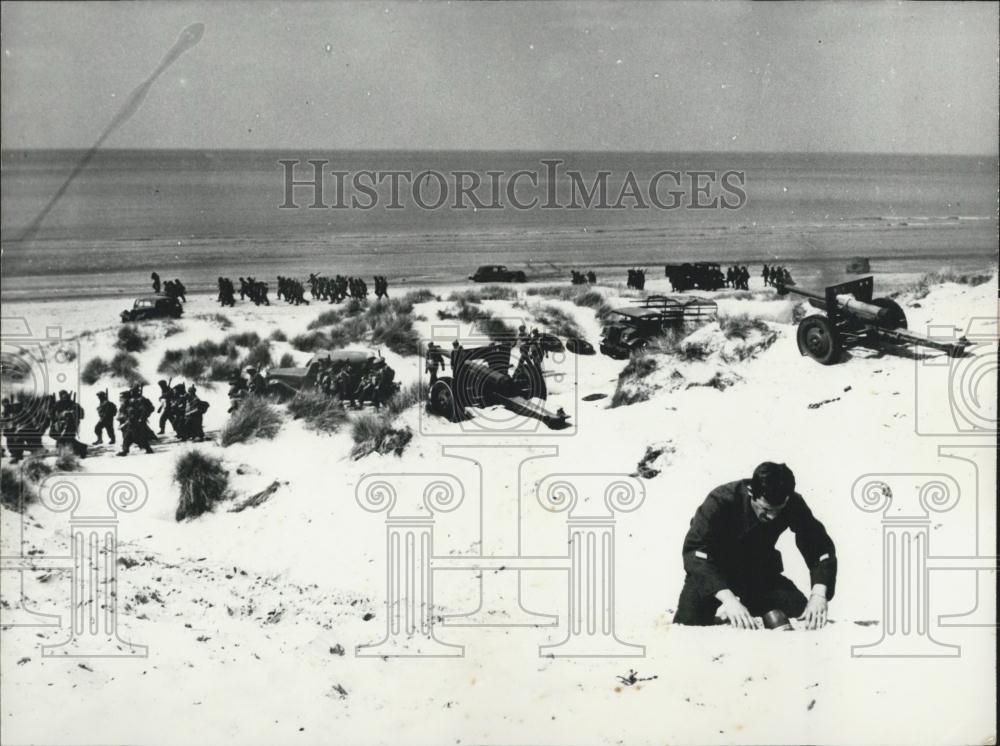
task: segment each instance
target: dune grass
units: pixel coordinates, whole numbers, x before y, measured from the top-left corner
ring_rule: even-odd
[[[631,405],[639,402],[648,400],[650,396],[648,389],[638,384],[656,370],[658,366],[655,358],[650,355],[643,354],[633,356],[620,373],[615,391],[609,404],[609,408]]]
[[[299,392],[287,402],[287,408],[290,414],[296,419],[302,419],[309,428],[317,431],[330,433],[338,431],[348,419],[348,414],[341,402],[320,392],[314,390]]]
[[[334,308],[325,311],[307,325],[307,330],[312,330],[340,323],[344,317],[343,311]]]
[[[146,349],[147,343],[147,338],[141,331],[136,324],[129,323],[119,327],[115,344],[116,349],[126,352],[140,352]]]
[[[954,269],[946,267],[938,271],[925,274],[912,286],[907,290],[913,294],[915,300],[920,300],[927,296],[933,287],[946,283],[951,283],[967,285],[974,287],[990,282],[993,276],[992,274],[976,273],[958,273]]]
[[[131,386],[137,384],[145,385],[149,382],[143,377],[139,371],[138,359],[134,355],[124,352],[118,352],[111,360],[108,366],[109,372],[114,376],[124,380]]]
[[[364,303],[351,299],[342,309],[332,309],[322,313],[308,325],[307,332],[291,339],[290,343],[296,350],[311,352],[318,350],[343,348],[349,344],[363,342],[388,349],[403,356],[417,355],[419,338],[413,326],[415,318],[413,312],[414,302],[422,302],[429,291],[415,291],[400,298],[374,303]]]
[[[195,518],[213,509],[216,504],[231,497],[228,472],[224,468],[220,459],[196,450],[184,452],[175,463],[172,478],[181,490],[175,517],[178,522],[186,518]]]
[[[82,466],[79,457],[73,451],[68,448],[61,448],[57,457],[54,463],[54,471],[65,473],[82,471]]]
[[[27,505],[34,502],[38,497],[26,479],[22,479],[22,475],[14,468],[3,466],[0,470],[0,504],[14,511],[21,511]]]
[[[764,320],[744,314],[737,314],[732,316],[727,316],[719,319],[720,328],[727,339],[737,338],[745,341],[752,332],[768,333],[772,330]]]
[[[214,313],[210,314],[200,314],[193,317],[195,319],[199,319],[206,320],[212,323],[222,330],[226,330],[232,327],[233,325],[232,321],[225,315],[220,313]]]
[[[237,410],[231,414],[227,422],[220,432],[220,442],[222,446],[227,447],[233,444],[245,442],[255,439],[271,439],[276,436],[282,426],[282,418],[277,408],[267,400],[259,397],[249,397],[242,402]]]
[[[269,335],[268,339],[275,342],[285,342],[289,339],[286,334],[282,329],[276,329]]]
[[[557,306],[550,304],[546,304],[534,312],[535,319],[552,333],[560,337],[580,339],[584,337],[583,331],[572,316]]]
[[[158,367],[158,372],[172,376],[178,376],[194,381],[219,381],[228,380],[232,375],[247,366],[266,367],[271,364],[270,343],[261,339],[256,332],[246,332],[227,336],[220,342],[205,340],[184,349],[172,349],[165,352]],[[241,348],[250,348],[241,360]]]
[[[291,353],[287,352],[282,355],[277,366],[279,368],[285,368],[296,367],[296,361],[294,357]]]
[[[99,357],[93,357],[86,363],[81,372],[81,380],[88,385],[93,385],[103,376],[110,372],[110,366],[107,361]]]
[[[365,414],[353,420],[351,434],[354,445],[350,454],[356,460],[364,457],[372,453],[393,454],[400,456],[412,438],[412,431],[407,427],[398,430],[393,427],[393,418],[382,414]]]

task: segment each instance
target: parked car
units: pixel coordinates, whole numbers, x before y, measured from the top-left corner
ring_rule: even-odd
[[[469,279],[478,282],[526,282],[527,280],[525,273],[519,270],[510,270],[504,265],[481,265],[474,274],[469,276]]]
[[[123,310],[120,315],[123,323],[162,318],[179,318],[183,313],[183,307],[178,299],[164,295],[151,295],[135,299],[132,308]]]

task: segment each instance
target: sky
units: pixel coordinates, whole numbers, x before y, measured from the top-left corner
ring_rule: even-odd
[[[3,148],[87,148],[93,145],[127,102],[132,91],[150,77],[186,27],[202,22],[205,35],[156,77],[140,107],[103,142],[105,148],[405,149],[832,152],[998,154],[998,3],[934,3],[552,2],[548,3],[376,2],[154,2],[138,3],[2,3],[0,140]]]

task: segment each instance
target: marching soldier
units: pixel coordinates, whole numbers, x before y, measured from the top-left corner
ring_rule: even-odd
[[[173,397],[173,393],[168,381],[162,379],[157,382],[160,389],[159,403],[160,403],[155,412],[160,413],[158,432],[159,436],[165,434],[165,427],[169,421],[176,434],[177,430],[176,424],[172,422],[172,409],[171,405]]]
[[[70,398],[67,391],[59,391],[59,400],[54,410],[54,415],[50,431],[50,435],[55,441],[58,450],[69,449],[80,458],[85,458],[88,450],[86,445],[77,440],[79,422],[83,416],[83,408]]]
[[[154,271],[151,273],[152,287],[154,294],[159,294],[161,290],[161,281],[158,273]]]
[[[789,618],[804,617],[810,629],[822,627],[826,621],[828,600],[834,596],[837,568],[837,561],[834,544],[821,522],[814,517],[801,495],[795,492],[795,477],[787,465],[765,462],[756,468],[751,478],[728,483],[714,489],[695,513],[683,545],[683,559],[686,575],[673,623],[689,625],[711,625],[717,616],[740,628],[754,629],[753,617],[780,609]],[[796,536],[796,544],[808,567],[812,586],[809,600],[782,572],[782,559],[775,546],[781,534],[789,527]]]
[[[116,455],[121,456],[127,456],[133,444],[141,448],[148,454],[153,453],[148,436],[149,429],[146,420],[148,416],[147,410],[142,400],[149,402],[140,393],[136,395],[134,390],[123,392],[121,396],[118,417],[122,433],[122,449]]]
[[[200,399],[197,395],[196,390],[196,386],[192,384],[188,389],[185,407],[186,434],[188,438],[195,439],[199,441],[204,440],[205,436],[203,428],[203,414],[208,408],[208,403]]]
[[[97,395],[99,402],[97,409],[98,421],[94,429],[96,437],[94,445],[102,444],[103,440],[102,435],[106,430],[109,442],[112,446],[116,443],[116,439],[114,427],[114,422],[118,409],[116,405],[108,399],[107,391],[99,391]]]
[[[437,379],[439,367],[443,366],[445,362],[440,347],[433,342],[429,342],[427,348],[425,356],[425,369],[430,378],[430,384],[434,384]]]

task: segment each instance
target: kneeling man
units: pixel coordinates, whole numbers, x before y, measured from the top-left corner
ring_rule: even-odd
[[[740,628],[754,629],[754,618],[776,609],[783,611],[789,619],[804,617],[808,628],[815,629],[826,625],[828,601],[834,596],[837,566],[834,544],[820,521],[815,518],[801,496],[794,491],[795,481],[793,473],[786,465],[764,462],[755,469],[752,478],[724,484],[713,490],[695,513],[683,545],[683,559],[686,576],[674,620],[676,624],[711,625],[719,617]],[[797,546],[809,569],[812,589],[809,599],[783,574],[781,555],[774,547],[785,528],[794,531]]]

